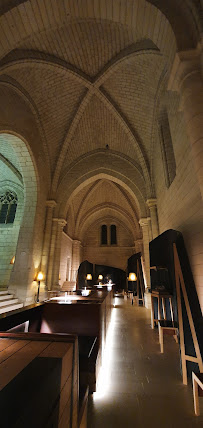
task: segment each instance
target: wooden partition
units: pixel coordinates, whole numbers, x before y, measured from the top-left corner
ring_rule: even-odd
[[[7,428],[78,428],[78,402],[79,398],[78,377],[78,344],[77,337],[71,336],[22,333],[18,334],[6,333],[0,333],[0,404],[1,426]]]
[[[151,283],[152,291],[166,292],[172,296],[172,300],[174,315],[174,319],[179,325],[180,339],[181,365],[183,377],[183,382],[187,384],[187,378],[192,376],[192,371],[197,372],[202,371],[203,341],[203,323],[201,310],[194,281],[187,252],[184,243],[183,237],[180,232],[173,230],[168,230],[150,242],[150,264],[153,268],[151,271],[152,275],[155,272],[154,267],[158,268],[157,272],[161,273],[160,278],[155,277],[151,277]],[[166,309],[166,316],[167,320],[171,320],[171,314],[169,302],[167,302]],[[164,290],[162,289],[164,284]]]
[[[86,297],[78,296],[71,296],[75,299],[72,304],[61,303],[57,303],[53,301],[30,306],[26,308],[20,309],[0,317],[0,331],[4,331],[17,326],[18,330],[23,322],[29,321],[29,333],[46,333],[46,335],[59,334],[72,334],[78,336],[80,348],[80,360],[82,361],[81,386],[88,385],[90,392],[96,391],[96,379],[102,363],[102,358],[109,324],[111,316],[111,309],[113,305],[113,291],[93,291],[90,296]]]
[[[180,336],[181,361],[182,365],[182,369],[183,383],[187,385],[187,362],[192,362],[197,364],[200,372],[203,373],[203,363],[200,348],[199,342],[200,341],[203,341],[203,335],[199,336],[199,340],[198,339],[197,334],[194,323],[190,305],[184,279],[177,250],[176,243],[173,244],[174,256],[175,271],[176,285],[177,301],[178,309],[178,320]],[[183,308],[185,308],[188,320],[191,335],[193,343],[194,351],[191,356],[191,353],[187,351],[185,342],[184,331],[184,327]],[[201,330],[203,334],[203,327]]]

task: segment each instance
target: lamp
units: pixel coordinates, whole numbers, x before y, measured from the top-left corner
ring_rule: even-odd
[[[92,280],[92,275],[91,274],[87,274],[86,277],[87,280]]]
[[[132,272],[130,273],[129,274],[128,280],[133,282],[134,281],[138,280],[137,279],[137,277],[135,273]]]
[[[39,302],[39,298],[40,286],[40,280],[41,282],[44,278],[44,276],[42,272],[41,271],[37,273],[35,281],[36,279],[38,283],[37,299],[37,303]]]
[[[10,263],[10,264],[14,264],[15,262],[15,255],[14,255],[11,260]]]
[[[100,274],[98,277],[98,279],[100,282],[103,278],[103,275]]]
[[[135,273],[134,272],[130,272],[132,273],[129,273],[128,281],[131,281],[132,283],[137,280],[137,277]],[[133,293],[132,300],[132,304],[133,306],[133,302],[134,290],[134,284],[132,284],[133,292],[132,290]]]

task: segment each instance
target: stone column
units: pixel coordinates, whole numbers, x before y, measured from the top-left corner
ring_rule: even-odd
[[[152,233],[152,232],[151,217],[147,217],[148,222],[148,226],[149,238],[149,242],[152,241],[153,238]]]
[[[159,234],[158,216],[157,213],[157,199],[148,199],[146,202],[149,208],[150,212],[151,223],[152,235],[152,239],[155,239]]]
[[[168,85],[169,90],[177,91],[180,93],[181,103],[180,107],[184,114],[187,132],[191,146],[195,169],[201,192],[203,198],[203,82],[201,64],[201,54],[202,56],[200,45],[196,49],[177,53],[174,61]]]
[[[135,241],[135,252],[137,253],[141,252],[142,254],[143,250],[142,252],[143,247],[143,243],[142,239],[138,239],[136,240]]]
[[[72,246],[72,268],[71,281],[72,281],[76,282],[78,269],[80,265],[81,261],[81,242],[78,240],[74,240]]]
[[[52,223],[53,214],[53,210],[56,206],[56,202],[53,200],[49,200],[45,202],[47,207],[46,214],[45,226],[44,237],[43,246],[41,262],[41,270],[45,275],[45,281],[46,283],[48,268],[48,262],[50,246],[51,239]]]
[[[147,288],[145,292],[145,306],[148,308],[152,307],[151,306],[151,301],[149,291],[150,287],[151,289],[150,272],[150,266],[149,247],[149,225],[148,218],[142,218],[138,221],[142,229],[143,237],[143,249],[144,255],[145,275]]]
[[[148,218],[141,218],[139,221],[139,223],[142,229],[143,237],[143,245],[144,257],[146,273],[147,287],[148,288],[150,288],[150,266],[149,247],[149,231]]]
[[[55,251],[53,265],[53,271],[52,280],[53,288],[55,288],[55,289],[59,287],[59,277],[60,265],[61,253],[61,249],[62,235],[63,229],[67,222],[63,219],[57,218],[58,219],[53,219],[57,221],[57,229],[55,245]]]

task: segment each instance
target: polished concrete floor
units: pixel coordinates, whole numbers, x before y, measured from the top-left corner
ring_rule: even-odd
[[[143,428],[147,427],[168,428],[192,428],[203,427],[203,398],[200,397],[200,403],[201,417],[194,416],[193,398],[191,385],[183,386],[180,371],[179,348],[172,337],[164,336],[164,354],[160,353],[157,329],[152,330],[150,326],[150,311],[135,304],[132,306],[130,300],[116,298],[112,317],[112,321],[108,337],[105,359],[105,368],[101,371],[99,380],[98,391],[90,397],[88,413],[88,428]]]

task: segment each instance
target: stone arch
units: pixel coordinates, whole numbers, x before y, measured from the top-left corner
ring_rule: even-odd
[[[26,301],[30,290],[34,275],[34,262],[33,251],[34,235],[36,219],[36,213],[39,203],[38,193],[39,195],[39,181],[38,172],[33,155],[27,142],[22,136],[12,133],[8,130],[3,131],[0,132],[1,152],[10,159],[19,171],[22,177],[21,193],[21,197],[23,201],[22,214],[19,224],[18,236],[16,240],[16,246],[15,253],[16,259],[10,276],[9,283],[3,285],[9,285],[9,291],[15,292],[17,296]],[[14,187],[18,188],[19,184],[17,183]],[[10,260],[8,260],[9,265]]]
[[[194,47],[200,37],[200,17],[198,21],[197,7],[188,0],[184,2],[180,0],[171,0],[170,8],[160,0],[141,0],[138,8],[137,1],[125,2],[121,2],[118,0],[108,0],[108,6],[101,0],[84,0],[83,8],[79,2],[68,2],[64,0],[59,0],[56,4],[56,0],[50,0],[49,5],[49,10],[42,6],[43,10],[43,19],[41,19],[41,13],[40,8],[30,8],[29,2],[24,2],[24,8],[14,7],[10,13],[6,13],[2,17],[4,32],[1,46],[5,46],[4,52],[0,52],[1,56],[5,54],[24,39],[36,32],[40,33],[50,28],[55,28],[64,24],[64,16],[67,20],[67,23],[74,20],[91,19],[95,19],[115,22],[132,27],[141,37],[148,36],[159,46],[160,50],[166,49],[169,56],[174,55],[176,48],[176,43],[181,50]],[[22,19],[26,19],[26,21],[32,23],[24,28],[20,24]],[[20,34],[18,28],[22,29]],[[8,38],[7,31],[10,33]],[[13,7],[11,6],[7,10]]]
[[[83,222],[87,214],[84,215],[84,206],[88,207],[88,201],[91,201],[92,197],[94,200],[94,196],[95,192],[100,192],[99,188],[104,185],[103,184],[103,180],[97,180],[99,181],[94,181],[91,187],[85,194],[82,199],[82,200],[78,209],[76,221],[75,232],[76,236],[78,236],[81,225]],[[130,206],[134,213],[133,216],[126,211],[121,205],[118,205],[112,202],[110,203],[102,203],[102,208],[103,206],[107,207],[108,206],[112,208],[114,207],[115,210],[125,212],[126,217],[132,218],[131,219],[131,225],[133,229],[138,227],[139,230],[138,222],[138,218],[137,213],[134,206],[132,206],[128,196],[125,191],[123,187],[121,191],[121,189],[119,185],[114,182],[109,180],[109,183],[113,190],[117,192],[117,196],[120,193],[122,197],[126,200],[126,203]],[[98,209],[100,209],[100,205],[98,205]],[[97,210],[97,206],[95,206],[95,210]],[[88,214],[90,211],[92,210],[88,210]],[[87,213],[86,209],[85,212]]]
[[[66,218],[67,208],[72,197],[88,184],[100,178],[106,178],[114,182],[119,184],[129,192],[135,201],[135,203],[137,210],[139,216],[146,216],[146,188],[145,181],[139,169],[132,162],[128,162],[125,158],[112,155],[101,150],[99,153],[91,153],[86,156],[80,158],[77,162],[72,165],[64,176],[57,190],[57,200],[60,207],[59,210],[59,215]]]
[[[139,227],[138,222],[134,222],[133,220],[126,211],[120,207],[119,207],[114,204],[110,205],[111,204],[105,204],[107,205],[97,206],[89,212],[82,218],[81,225],[81,232],[80,230],[81,235],[80,237],[82,240],[84,236],[86,232],[86,231],[93,223],[98,222],[102,214],[102,221],[104,221],[106,217],[107,218],[108,218],[112,217],[115,222],[115,219],[120,222],[123,226],[125,228],[129,231],[130,231],[133,236],[135,240],[139,232]]]

